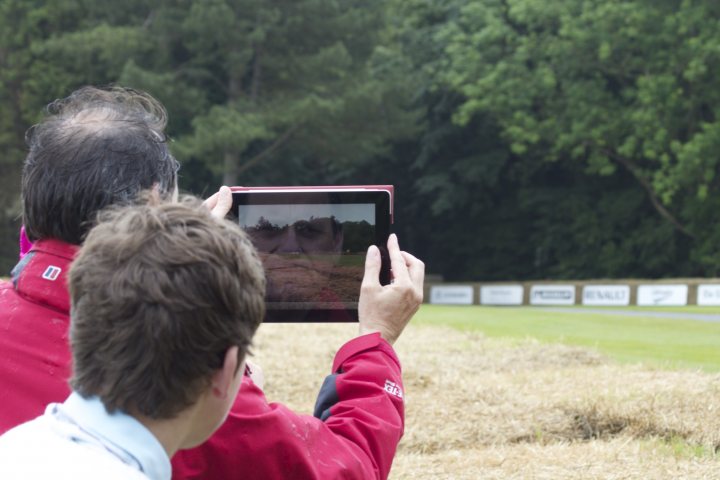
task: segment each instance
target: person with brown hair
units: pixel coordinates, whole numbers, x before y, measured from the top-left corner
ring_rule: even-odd
[[[203,442],[224,420],[240,387],[245,359],[253,337],[264,316],[265,281],[261,262],[246,235],[236,224],[215,217],[192,198],[178,203],[161,203],[115,208],[101,214],[98,225],[91,230],[70,269],[71,322],[70,335],[73,362],[72,393],[63,404],[50,404],[43,415],[0,436],[0,479],[61,477],[79,479],[170,478],[170,458],[178,449],[193,447]]]

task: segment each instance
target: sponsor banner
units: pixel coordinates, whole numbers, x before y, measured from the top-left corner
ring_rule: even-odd
[[[704,306],[720,306],[720,284],[702,284],[698,286],[697,299],[697,305]]]
[[[430,293],[430,304],[468,305],[473,304],[473,286],[432,286]]]
[[[523,299],[524,289],[522,285],[488,285],[480,287],[480,303],[484,305],[523,305]]]
[[[583,305],[592,306],[628,306],[630,303],[630,285],[588,285],[583,288],[582,301]]]
[[[642,285],[638,286],[637,297],[637,306],[683,306],[687,305],[688,289],[688,285],[670,285],[656,284],[654,285]]]
[[[531,287],[530,298],[530,305],[575,305],[575,286],[571,285],[549,285],[534,285]]]

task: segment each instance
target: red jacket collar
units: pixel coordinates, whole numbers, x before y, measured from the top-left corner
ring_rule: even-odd
[[[65,314],[69,314],[70,302],[66,276],[79,247],[54,239],[45,239],[35,242],[32,248],[13,270],[13,282],[18,293],[23,297],[30,301],[48,306]]]
[[[77,253],[80,247],[76,245],[70,244],[60,240],[54,239],[42,239],[33,243],[33,246],[30,251],[39,251],[51,254],[72,261]]]

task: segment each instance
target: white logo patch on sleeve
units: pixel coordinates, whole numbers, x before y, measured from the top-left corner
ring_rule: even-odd
[[[385,391],[390,394],[398,398],[403,399],[403,393],[400,387],[395,383],[389,380],[386,380],[384,388]]]
[[[59,276],[62,271],[62,269],[58,267],[51,265],[47,267],[47,268],[42,275],[42,278],[51,281],[55,281]]]

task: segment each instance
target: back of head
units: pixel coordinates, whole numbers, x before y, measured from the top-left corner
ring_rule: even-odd
[[[131,201],[140,191],[156,186],[161,195],[170,195],[175,189],[178,164],[169,152],[163,131],[166,125],[166,113],[162,105],[146,93],[124,88],[99,89],[92,87],[84,87],[74,92],[68,97],[49,104],[45,118],[29,130],[26,136],[29,152],[24,165],[22,182],[23,218],[29,239],[55,238],[74,244],[80,244],[97,212],[108,205]]]
[[[179,203],[159,203],[112,208],[100,214],[97,225],[90,232],[70,270],[69,281],[71,296],[71,341],[73,353],[73,388],[83,396],[98,395],[110,412],[117,409],[155,419],[170,419],[194,403],[208,386],[213,373],[222,367],[224,357],[230,346],[239,346],[239,366],[264,315],[265,282],[261,262],[244,232],[236,224],[215,218],[194,199],[184,199]]]

